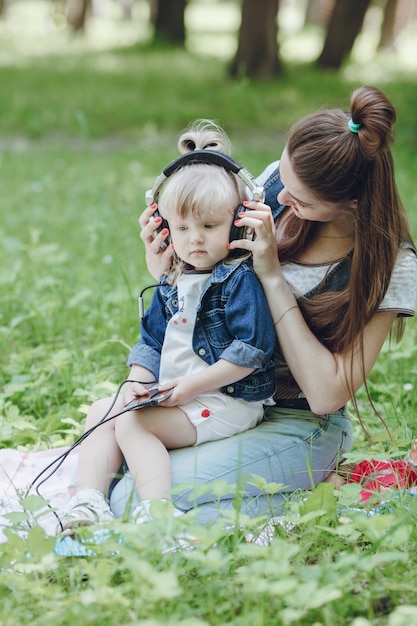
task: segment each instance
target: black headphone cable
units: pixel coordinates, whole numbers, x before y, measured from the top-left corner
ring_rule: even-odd
[[[154,406],[171,395],[171,391],[160,394],[157,387],[157,381],[149,382],[134,381],[127,379],[121,382],[116,392],[108,409],[99,422],[86,431],[63,453],[44,468],[34,479],[28,487],[23,497],[23,500],[27,498],[31,490],[35,487],[36,492],[39,497],[43,498],[39,490],[40,488],[61,466],[70,453],[101,425],[106,423],[118,417],[127,412],[147,407]],[[123,410],[109,417],[109,414],[113,408],[123,386],[128,383],[139,382],[142,384],[151,386],[147,391],[152,392],[150,396],[143,399],[137,398],[125,406]],[[50,509],[57,519],[62,531],[63,531],[62,523],[55,509],[46,501],[46,505]],[[52,470],[42,481],[38,483],[39,478],[55,465],[57,465]]]

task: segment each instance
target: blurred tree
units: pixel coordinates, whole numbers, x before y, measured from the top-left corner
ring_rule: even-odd
[[[66,11],[67,21],[73,30],[78,31],[84,31],[86,25],[87,19],[91,12],[92,8],[92,0],[67,0],[66,7]]]
[[[327,30],[323,49],[317,61],[317,65],[322,68],[333,69],[339,69],[345,59],[351,52],[354,42],[362,27],[365,14],[370,4],[371,0],[336,0],[333,11],[331,15]]]
[[[387,0],[384,10],[383,20],[381,27],[380,40],[378,45],[378,49],[389,48],[393,43],[395,37],[394,32],[395,17],[398,7],[398,0]]]
[[[121,8],[122,12],[123,18],[128,21],[131,21],[133,16],[133,10],[134,0],[119,0],[119,4]]]
[[[318,25],[323,27],[327,27],[332,12],[334,7],[335,0],[308,0],[305,13],[305,25],[312,24]]]
[[[185,12],[187,0],[150,0],[151,4],[151,21],[154,27],[154,40],[158,41],[162,41],[179,46],[185,46]]]
[[[415,0],[387,0],[384,9],[384,13],[381,28],[380,38],[378,46],[379,50],[390,48],[395,46],[395,39],[398,34],[405,25],[415,17],[417,4]]]
[[[279,0],[242,0],[242,16],[238,39],[238,45],[236,53],[230,67],[230,73],[231,77],[246,76],[254,78],[264,78],[282,75],[282,65],[280,61],[277,34],[278,36],[278,24],[277,20],[279,4]]]
[[[0,19],[4,18],[6,14],[7,4],[7,0],[0,0]]]

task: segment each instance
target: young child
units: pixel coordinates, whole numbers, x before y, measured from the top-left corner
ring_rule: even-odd
[[[81,445],[77,479],[77,492],[62,515],[63,530],[78,526],[109,521],[113,517],[105,497],[112,478],[117,472],[124,457],[142,502],[131,515],[138,522],[149,516],[149,502],[155,499],[170,500],[171,474],[168,450],[200,444],[206,441],[229,437],[257,425],[263,416],[263,404],[269,404],[275,388],[273,359],[275,331],[263,291],[247,257],[238,259],[229,259],[229,240],[236,210],[245,198],[245,186],[236,175],[217,165],[202,163],[185,165],[169,177],[161,193],[158,204],[159,212],[168,223],[174,254],[172,269],[162,277],[142,322],[140,342],[132,349],[128,361],[130,371],[123,398],[123,406],[149,396],[148,383],[156,380],[160,391],[171,390],[171,395],[158,406],[132,410],[98,427]],[[93,404],[87,419],[87,429],[99,422],[109,405],[109,399]],[[113,415],[123,408],[119,400],[113,410]]]

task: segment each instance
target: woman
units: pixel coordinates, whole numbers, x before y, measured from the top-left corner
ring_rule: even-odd
[[[286,494],[299,488],[308,489],[328,476],[352,445],[351,423],[344,407],[366,380],[390,331],[394,329],[397,340],[402,334],[404,317],[415,315],[417,275],[417,257],[395,182],[391,146],[396,113],[394,107],[384,94],[375,88],[363,87],[352,93],[350,114],[337,110],[322,110],[299,121],[292,129],[280,161],[269,166],[259,180],[266,188],[265,204],[249,201],[245,203],[251,211],[242,214],[236,226],[254,228],[256,240],[243,239],[230,242],[230,248],[250,251],[253,255],[254,268],[263,286],[272,315],[280,348],[276,358],[276,406],[266,408],[264,420],[253,430],[222,441],[171,452],[175,505],[185,512],[197,504],[201,521],[217,518],[220,509],[231,509],[238,484],[242,511],[250,515],[279,513]],[[157,225],[151,218],[156,206],[146,208],[140,220],[149,269],[156,276],[160,276],[170,263],[171,249],[160,249],[167,233],[154,235]],[[110,499],[115,515],[121,515],[133,488],[128,475],[117,484]],[[273,495],[264,494],[258,487],[263,481],[282,484],[282,489]],[[216,486],[210,487],[218,479],[230,483],[230,492],[222,482],[221,496],[216,496]]]

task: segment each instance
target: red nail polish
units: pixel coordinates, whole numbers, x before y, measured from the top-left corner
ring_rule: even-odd
[[[157,205],[154,201],[150,206],[150,208],[155,209],[157,208]]]
[[[164,229],[161,231],[161,235],[164,236],[168,235],[169,231],[169,230],[165,228],[166,229]]]

